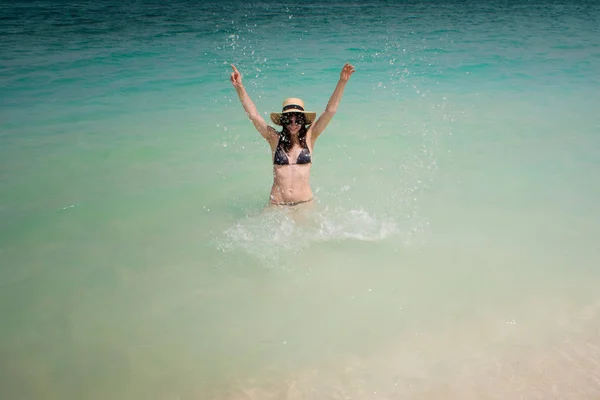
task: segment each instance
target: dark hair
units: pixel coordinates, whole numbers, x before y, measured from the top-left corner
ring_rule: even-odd
[[[292,146],[291,134],[287,128],[287,126],[283,126],[282,132],[279,132],[281,146],[286,153],[290,153],[289,152]],[[306,125],[302,125],[298,134],[299,141],[302,148],[309,149],[306,143],[307,127]]]

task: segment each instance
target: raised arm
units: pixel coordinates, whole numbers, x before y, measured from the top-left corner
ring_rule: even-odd
[[[242,83],[242,76],[235,66],[232,64],[231,66],[233,70],[231,77],[231,82],[235,89],[247,115],[255,127],[264,138],[270,143],[278,139],[278,135],[274,128],[269,126],[258,112],[254,104],[245,89]]]
[[[329,100],[325,110],[316,121],[312,127],[311,139],[313,144],[321,133],[323,132],[335,114],[342,98],[345,87],[350,77],[355,71],[354,67],[350,64],[346,62],[340,74],[340,78],[332,95]]]

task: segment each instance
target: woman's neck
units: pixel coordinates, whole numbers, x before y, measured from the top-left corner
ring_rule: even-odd
[[[299,136],[296,134],[294,135],[288,131],[284,133],[284,135],[285,139],[289,142],[291,146],[296,146],[294,145],[300,144]]]

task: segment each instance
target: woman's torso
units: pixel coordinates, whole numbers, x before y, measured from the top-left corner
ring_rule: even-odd
[[[295,145],[286,153],[279,142],[273,151],[273,171],[274,179],[269,201],[274,204],[294,204],[309,201],[313,196],[310,184],[310,172],[312,157],[312,152],[309,147],[304,148],[298,144]]]

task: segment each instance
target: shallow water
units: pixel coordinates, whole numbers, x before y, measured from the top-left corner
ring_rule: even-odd
[[[287,399],[592,398],[600,397],[599,228],[600,207],[599,116],[600,7],[594,2],[511,2],[500,5],[401,3],[283,5],[272,1],[208,3],[138,1],[131,4],[39,1],[34,3],[14,1],[0,5],[0,284],[0,392],[3,398]],[[310,208],[266,208],[272,177],[269,147],[249,124],[228,80],[232,61],[237,65],[260,112],[278,110],[284,97],[302,97],[308,109],[322,112],[346,60],[356,66],[338,113],[315,147],[311,178],[316,201]]]

